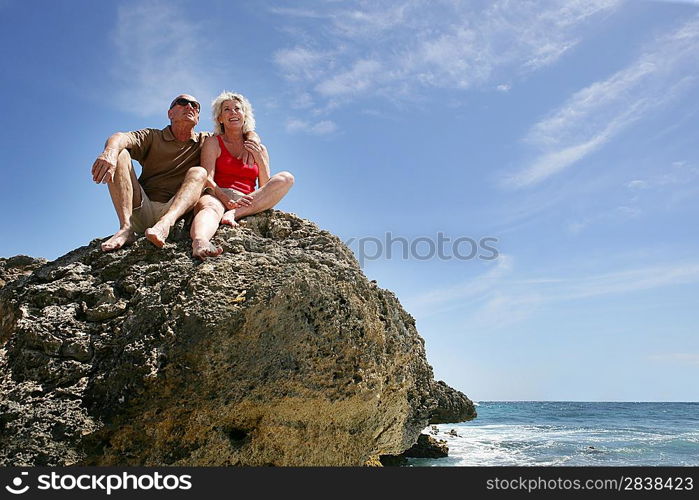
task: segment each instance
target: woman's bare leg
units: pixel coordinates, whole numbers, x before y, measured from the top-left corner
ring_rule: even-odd
[[[264,186],[249,195],[254,199],[252,205],[240,207],[234,210],[230,210],[225,213],[221,222],[230,224],[230,220],[234,221],[246,216],[261,212],[275,206],[288,192],[293,185],[294,181],[294,176],[290,173],[286,171],[273,175],[270,179]]]

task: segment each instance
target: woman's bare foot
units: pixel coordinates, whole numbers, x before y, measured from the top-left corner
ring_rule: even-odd
[[[110,238],[106,241],[101,244],[102,251],[107,252],[116,250],[121,248],[134,242],[136,237],[133,231],[129,228],[124,228],[126,229],[121,229]]]
[[[235,219],[235,209],[233,209],[225,212],[221,220],[221,224],[226,224],[234,227],[239,225],[238,224]]]
[[[223,251],[223,249],[214,245],[214,244],[207,240],[201,239],[195,239],[192,243],[192,256],[198,258],[203,261],[209,257],[214,257],[220,255]]]
[[[145,230],[145,235],[148,240],[155,245],[160,248],[164,246],[170,231],[171,225],[165,221],[161,220],[152,227]]]

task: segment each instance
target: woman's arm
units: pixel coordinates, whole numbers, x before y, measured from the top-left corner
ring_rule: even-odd
[[[201,154],[201,165],[207,172],[207,178],[206,187],[212,189],[214,196],[220,200],[226,208],[232,208],[228,206],[231,202],[231,200],[217,185],[214,180],[216,159],[221,155],[221,149],[215,136],[210,136],[205,141]]]
[[[265,146],[252,141],[246,141],[244,144],[247,151],[248,151],[253,155],[255,162],[258,166],[258,181],[259,187],[264,186],[269,180],[271,176],[269,155]]]

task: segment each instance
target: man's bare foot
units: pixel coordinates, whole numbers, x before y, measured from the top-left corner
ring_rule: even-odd
[[[220,255],[223,251],[223,249],[214,245],[214,244],[207,240],[201,239],[194,239],[192,245],[192,253],[193,257],[199,258],[203,261],[209,257],[214,257]]]
[[[237,221],[236,223],[235,216],[235,209],[233,209],[225,212],[221,220],[221,224],[226,224],[234,227],[239,225]]]
[[[132,230],[129,228],[121,229],[110,238],[106,241],[101,244],[102,251],[107,252],[116,250],[132,243],[135,241],[136,237]]]
[[[168,223],[161,220],[152,227],[148,229],[146,229],[145,234],[146,238],[152,243],[161,249],[165,244],[171,227]]]

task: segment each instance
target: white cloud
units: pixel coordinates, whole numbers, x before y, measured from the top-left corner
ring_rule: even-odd
[[[200,60],[205,48],[204,42],[209,36],[172,2],[149,1],[122,5],[118,8],[117,23],[112,38],[117,50],[113,75],[116,85],[116,104],[123,110],[143,116],[166,116],[167,107],[174,96],[184,92],[198,97],[212,94],[212,86],[208,80],[213,77],[213,71]]]
[[[537,148],[541,153],[529,165],[504,178],[503,185],[516,188],[521,188],[535,185],[568,168],[600,148],[625,129],[654,110],[667,104],[695,83],[699,75],[699,51],[695,50],[699,42],[699,19],[695,17],[683,26],[658,40],[631,64],[604,80],[596,82],[572,95],[565,104],[534,125],[525,138],[525,142]]]
[[[304,133],[316,135],[325,135],[330,134],[336,131],[337,127],[335,123],[329,120],[324,120],[314,123],[310,123],[303,120],[292,119],[286,122],[286,128],[287,132],[294,133]]]
[[[274,53],[273,59],[276,65],[281,68],[286,78],[291,81],[306,81],[314,79],[321,74],[322,67],[329,62],[331,55],[329,52],[324,52],[315,50],[308,48],[299,46],[289,49],[281,49]]]
[[[322,96],[332,96],[348,94],[353,94],[365,91],[375,83],[383,72],[381,66],[378,62],[371,60],[358,60],[350,70],[336,75],[319,83],[315,88]]]
[[[309,18],[316,19],[326,17],[326,16],[318,12],[311,9],[307,9],[290,7],[273,7],[269,9],[271,13],[290,17],[294,17]]]
[[[294,46],[278,51],[273,59],[283,76],[297,85],[301,93],[313,88],[314,100],[327,100],[333,104],[366,97],[413,98],[425,87],[465,89],[482,87],[493,88],[503,73],[509,76],[524,75],[554,62],[579,42],[591,20],[612,11],[620,4],[620,0],[555,0],[544,3],[501,0],[490,2],[442,0],[438,1],[414,0],[398,3],[388,0],[316,3],[313,9],[273,8],[269,12],[294,20]],[[300,25],[304,20],[316,26],[305,30]],[[499,91],[508,91],[510,83],[498,86]],[[323,19],[322,28],[317,28],[318,19]]]
[[[648,187],[648,183],[646,181],[642,180],[631,180],[627,185],[628,188],[634,190],[638,190],[645,189]]]
[[[603,133],[592,138],[586,142],[548,153],[542,156],[535,161],[533,165],[513,175],[506,177],[505,184],[520,187],[536,184],[556,173],[568,167],[599,147],[602,144],[608,140],[608,135]]]

